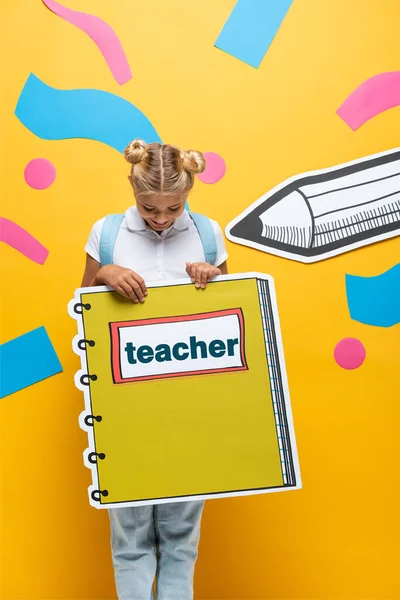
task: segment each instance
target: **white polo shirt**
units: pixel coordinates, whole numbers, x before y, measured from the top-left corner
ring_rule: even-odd
[[[114,264],[131,269],[137,273],[146,281],[168,280],[187,277],[185,262],[205,262],[205,257],[201,241],[196,226],[186,210],[175,221],[173,225],[159,234],[150,228],[134,206],[127,210],[117,237],[114,249]],[[105,218],[95,223],[90,234],[85,250],[91,257],[100,262],[99,248],[101,232]],[[217,248],[216,266],[221,265],[228,257],[222,232],[217,222],[210,219],[216,236]]]

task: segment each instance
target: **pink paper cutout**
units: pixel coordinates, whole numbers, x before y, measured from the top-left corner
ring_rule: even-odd
[[[378,74],[366,80],[350,94],[336,112],[354,132],[357,129],[370,119],[389,109],[400,105],[400,71],[395,71]]]
[[[355,338],[343,338],[336,346],[334,350],[334,358],[338,365],[347,370],[352,370],[360,367],[364,362],[366,355],[366,351],[364,346],[361,341]]]
[[[0,240],[21,253],[27,258],[39,264],[43,265],[48,257],[49,251],[30,234],[16,223],[3,217],[0,217]]]
[[[56,175],[56,170],[53,164],[45,158],[38,158],[30,161],[25,168],[24,175],[26,183],[31,187],[38,190],[46,189],[51,186],[55,179]]]
[[[111,72],[118,83],[122,85],[132,78],[131,70],[126,56],[121,43],[113,29],[104,21],[96,16],[76,11],[65,7],[61,5],[54,0],[43,0],[44,4],[53,12],[66,21],[84,31],[94,42],[98,47],[109,67]]]
[[[212,184],[218,182],[224,175],[226,171],[226,165],[224,160],[219,154],[212,152],[205,152],[204,155],[207,164],[206,168],[204,172],[198,175],[198,179],[204,183],[208,184]]]

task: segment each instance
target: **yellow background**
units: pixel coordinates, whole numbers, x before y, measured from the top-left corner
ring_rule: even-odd
[[[76,324],[67,316],[66,306],[80,282],[84,261],[83,247],[93,222],[108,213],[122,211],[132,202],[127,165],[118,152],[92,140],[42,141],[25,129],[12,113],[29,71],[56,88],[101,88],[129,99],[147,114],[164,141],[219,153],[227,160],[227,174],[217,185],[196,184],[190,207],[218,220],[223,226],[266,191],[288,177],[307,170],[323,168],[400,145],[400,107],[386,112],[354,132],[334,113],[346,96],[365,79],[380,72],[400,69],[399,30],[400,8],[399,0],[296,0],[260,67],[255,69],[212,47],[236,0],[155,0],[146,3],[133,0],[62,0],[70,8],[95,13],[112,25],[122,41],[132,68],[133,80],[118,87],[97,48],[86,35],[48,11],[40,0],[6,0],[1,7],[2,76],[1,147],[2,214],[29,230],[51,250],[45,266],[36,265],[2,243],[2,342],[44,324],[64,365],[64,373],[2,400],[3,422],[3,567],[5,600],[103,600],[116,598],[108,543],[109,527],[106,512],[90,509],[86,495],[91,476],[81,460],[87,439],[76,421],[83,407],[82,394],[74,388],[73,375],[80,363],[70,350]],[[386,270],[400,260],[400,240],[396,238],[308,266],[228,243],[230,271],[260,270],[275,277],[304,489],[300,491],[208,502],[205,510],[196,582],[197,599],[399,599],[398,565],[400,551],[398,442],[399,404],[399,325],[388,329],[368,327],[350,320],[346,303],[344,273],[370,276]],[[337,367],[332,356],[335,344],[347,335],[361,339],[368,353],[363,367],[351,372]],[[58,170],[55,184],[43,192],[29,188],[22,177],[26,163],[37,156],[51,160]]]
[[[283,481],[267,364],[265,354],[265,344],[256,279],[211,283],[206,294],[191,285],[152,289],[144,305],[116,301],[113,292],[82,294],[82,302],[91,304],[91,311],[84,310],[84,329],[86,338],[95,340],[95,346],[86,350],[88,370],[98,376],[98,381],[90,384],[91,414],[102,415],[102,422],[93,424],[97,452],[105,452],[107,458],[97,462],[100,489],[107,489],[109,493],[102,504],[133,500],[215,493],[281,486]],[[245,349],[248,370],[209,376],[180,377],[114,385],[110,371],[110,336],[109,323],[189,314],[210,312],[239,307],[243,310]]]

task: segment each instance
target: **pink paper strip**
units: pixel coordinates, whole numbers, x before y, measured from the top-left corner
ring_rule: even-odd
[[[49,251],[30,234],[25,230],[14,222],[6,218],[0,217],[0,240],[21,253],[27,258],[39,264],[43,265],[48,257]]]
[[[356,130],[370,119],[384,111],[400,105],[400,71],[393,71],[376,75],[365,81],[349,95],[336,112],[346,123],[351,129]]]
[[[54,0],[43,0],[44,4],[54,13],[61,17],[61,18],[82,30],[91,38],[98,47],[109,67],[111,72],[118,83],[122,85],[132,78],[131,70],[126,56],[121,43],[111,26],[98,17],[70,9],[62,6]]]

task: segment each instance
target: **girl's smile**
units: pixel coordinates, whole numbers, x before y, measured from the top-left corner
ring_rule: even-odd
[[[173,222],[166,221],[162,223],[156,221],[156,220],[149,218],[151,219],[146,219],[147,223],[149,223],[152,228],[158,230],[163,230],[169,227]]]
[[[156,194],[138,194],[136,197],[136,204],[139,213],[152,229],[159,232],[169,228],[182,213],[184,209],[185,199],[176,195]]]

